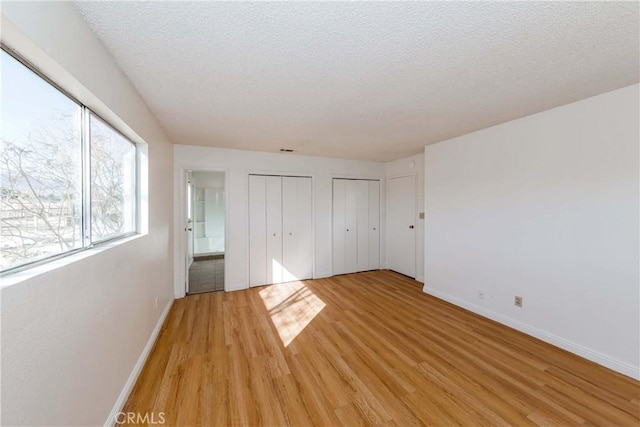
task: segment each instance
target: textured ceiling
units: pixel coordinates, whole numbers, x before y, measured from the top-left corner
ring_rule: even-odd
[[[628,85],[639,81],[639,14],[637,2],[466,2],[369,2],[256,3],[228,2],[102,2],[76,2],[76,7],[148,103],[174,143],[269,151],[285,147],[310,155],[388,161],[419,152],[425,145]]]

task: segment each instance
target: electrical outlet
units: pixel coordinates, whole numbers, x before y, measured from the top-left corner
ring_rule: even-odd
[[[520,296],[515,296],[514,301],[514,305],[518,307],[522,308],[523,304],[523,298]]]
[[[159,306],[159,299],[157,296],[155,299],[155,307],[156,311],[158,310]]]
[[[478,290],[478,299],[484,300],[485,299],[485,295],[484,291],[480,290]]]

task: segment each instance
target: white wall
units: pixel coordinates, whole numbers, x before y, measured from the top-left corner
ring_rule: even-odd
[[[253,173],[304,175],[313,177],[315,230],[315,255],[314,278],[327,277],[332,275],[332,244],[331,240],[332,192],[332,177],[371,178],[379,178],[384,189],[385,163],[302,156],[291,154],[270,153],[178,145],[174,145],[175,177],[175,260],[175,297],[184,297],[184,256],[185,240],[183,219],[184,215],[184,170],[226,170],[226,207],[227,229],[225,251],[225,290],[248,289],[248,174]],[[384,242],[381,238],[381,246],[384,260]],[[382,207],[385,199],[383,191],[381,198]],[[383,216],[380,224],[384,224]]]
[[[172,168],[172,148],[162,130],[140,97],[78,15],[70,2],[29,3],[25,2],[2,2],[2,40],[48,74],[62,86],[137,142],[147,141],[149,154],[148,233],[105,250],[91,250],[40,269],[41,275],[32,271],[2,278],[1,304],[2,310],[1,338],[2,348],[1,386],[2,390],[1,421],[3,425],[103,425],[121,393],[163,312],[173,300],[172,231],[172,178],[166,172]]]
[[[640,355],[639,264],[639,85],[634,85],[429,146],[425,150],[426,235],[425,240],[425,291],[524,331],[637,379]],[[514,295],[523,296],[524,308],[514,307]],[[478,299],[477,290],[485,291],[485,300]]]
[[[200,172],[194,171],[191,176],[191,181],[193,185],[197,187],[207,188],[224,188],[224,173],[212,171],[213,172]]]
[[[387,179],[395,177],[411,175],[415,177],[416,200],[415,223],[416,247],[416,280],[424,283],[424,219],[419,219],[419,213],[424,211],[424,154],[419,154],[409,157],[385,163]]]

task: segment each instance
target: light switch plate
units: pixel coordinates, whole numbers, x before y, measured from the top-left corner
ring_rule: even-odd
[[[419,219],[423,219],[425,218],[425,214],[424,212],[420,212],[419,215]]]

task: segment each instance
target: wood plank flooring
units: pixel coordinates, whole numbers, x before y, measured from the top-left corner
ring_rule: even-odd
[[[506,425],[526,426],[571,425],[639,426],[640,383],[509,328],[424,294],[417,282],[386,270],[223,293],[198,294],[175,302],[153,350],[123,411],[162,415],[167,425],[323,426]]]

